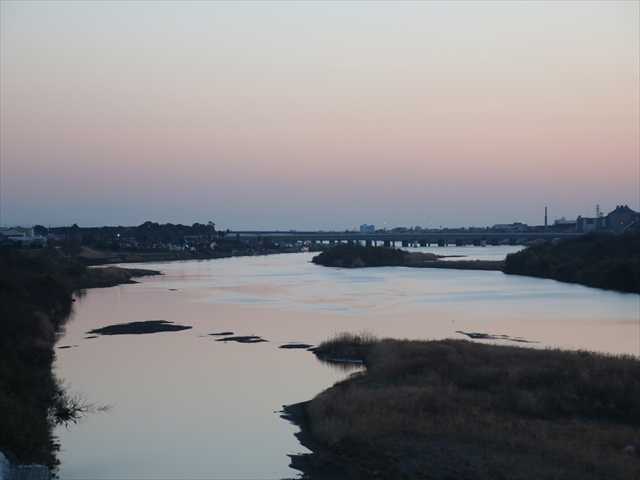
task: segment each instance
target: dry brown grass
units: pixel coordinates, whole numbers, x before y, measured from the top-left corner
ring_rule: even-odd
[[[378,338],[368,332],[361,332],[356,334],[345,332],[338,334],[331,338],[324,341],[313,350],[318,357],[325,360],[347,359],[354,360],[365,360],[367,354],[373,345],[379,342]]]
[[[367,364],[367,371],[334,386],[312,400],[307,409],[313,436],[333,450],[370,452],[365,470],[376,464],[376,471],[383,471],[382,478],[411,478],[640,479],[640,456],[624,451],[628,445],[640,449],[640,360],[630,357],[615,357],[583,352],[571,352],[485,345],[459,340],[433,342],[360,339],[356,336],[356,348],[346,343],[353,337],[343,335],[345,352],[356,352]],[[340,355],[341,342],[335,338],[330,343],[333,355]]]

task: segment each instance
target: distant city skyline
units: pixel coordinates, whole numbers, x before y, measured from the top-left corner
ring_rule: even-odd
[[[346,225],[339,226],[329,225],[322,226],[308,225],[298,227],[287,225],[282,226],[264,225],[222,225],[213,218],[184,220],[185,219],[161,220],[152,218],[126,223],[121,222],[113,223],[100,223],[96,224],[77,222],[78,221],[57,224],[49,222],[0,223],[0,227],[24,226],[28,227],[39,225],[50,227],[70,226],[76,224],[82,227],[117,226],[136,226],[148,221],[159,223],[169,223],[190,225],[194,223],[201,223],[205,224],[211,221],[216,225],[217,229],[246,230],[334,230],[338,231],[345,230],[361,231],[364,226],[372,227],[376,230],[402,227],[409,228],[419,227],[424,228],[459,228],[476,227],[480,228],[503,224],[522,223],[532,226],[540,226],[545,224],[544,212],[543,217],[529,222],[519,219],[515,219],[482,224],[477,223],[469,224],[452,224],[398,223],[383,221],[379,223]],[[548,224],[553,225],[556,220],[563,221],[575,221],[579,216],[593,218],[597,216],[595,207],[593,211],[572,215],[553,216],[549,213]],[[615,205],[610,209],[603,209],[600,205],[600,212],[604,216],[619,205]],[[634,210],[640,210],[630,206]]]
[[[640,211],[640,3],[629,1],[504,2],[500,1],[418,2],[81,2],[48,0],[0,2],[0,224],[5,225],[138,225],[146,220],[187,224],[210,221],[230,229],[357,229],[363,222],[383,227],[420,225],[426,227],[487,226],[518,221],[534,225],[544,224],[544,205],[549,206],[549,223],[560,217],[594,216],[597,203],[605,214],[621,203]]]

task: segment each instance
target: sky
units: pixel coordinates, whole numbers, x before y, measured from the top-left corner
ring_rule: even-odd
[[[368,222],[380,226],[480,226],[517,221],[541,225],[546,204],[551,218],[594,215],[597,203],[605,213],[622,203],[640,210],[640,3],[636,1],[428,2],[239,2],[1,1],[0,6],[0,223],[4,225],[135,225],[147,220],[178,223],[208,222],[232,229],[346,229]]]

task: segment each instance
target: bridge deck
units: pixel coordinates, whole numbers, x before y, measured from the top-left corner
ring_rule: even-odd
[[[452,232],[447,231],[431,232],[376,232],[372,233],[352,232],[316,232],[302,231],[298,232],[270,231],[235,231],[229,233],[245,240],[260,238],[283,241],[374,241],[414,242],[429,241],[435,243],[440,240],[452,241],[493,241],[516,240],[531,240],[542,239],[549,240],[558,238],[562,239],[580,237],[582,233],[536,232]]]

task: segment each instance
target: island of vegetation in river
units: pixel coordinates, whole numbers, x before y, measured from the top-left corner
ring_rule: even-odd
[[[309,402],[284,408],[286,415],[302,428],[298,438],[314,453],[293,457],[293,465],[315,479],[520,479],[613,479],[630,480],[640,478],[640,362],[636,357],[618,357],[587,352],[534,349],[480,344],[462,340],[426,341],[378,340],[370,336],[344,334],[322,344],[314,350],[318,357],[330,361],[363,361],[364,370],[324,391]]]
[[[387,266],[400,266],[420,268],[443,268],[485,270],[501,270],[503,261],[462,260],[450,261],[441,260],[444,256],[426,252],[412,252],[394,248],[375,246],[365,246],[354,244],[338,244],[323,251],[311,260],[315,263],[324,266],[346,268],[380,267]]]

